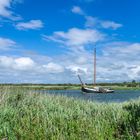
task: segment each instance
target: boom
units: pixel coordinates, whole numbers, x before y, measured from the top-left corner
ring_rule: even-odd
[[[82,86],[86,85],[82,82],[82,81],[80,76],[78,74],[78,77],[80,81]]]

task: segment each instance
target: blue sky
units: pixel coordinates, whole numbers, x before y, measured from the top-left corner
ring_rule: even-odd
[[[0,82],[7,83],[50,83],[78,83],[77,74],[80,74],[85,82],[93,82],[93,51],[95,46],[97,49],[97,82],[119,82],[135,80],[139,81],[140,71],[140,43],[139,39],[140,33],[140,21],[139,12],[140,0],[70,0],[15,0],[0,0]]]

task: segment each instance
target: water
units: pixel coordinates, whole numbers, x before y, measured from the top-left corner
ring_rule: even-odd
[[[140,98],[140,90],[115,90],[115,92],[113,93],[104,94],[94,93],[82,93],[81,90],[47,90],[43,91],[39,91],[46,94],[61,95],[69,97],[72,97],[76,99],[80,99],[93,101],[104,102],[122,102],[129,101],[133,99],[137,99]]]

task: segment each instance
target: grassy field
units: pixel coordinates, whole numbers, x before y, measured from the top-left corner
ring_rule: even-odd
[[[0,90],[0,139],[17,140],[140,140],[140,100],[130,102],[122,103],[107,103],[109,104],[77,100],[61,96],[49,95],[45,95],[34,93],[34,92],[22,87],[14,88],[16,87],[1,87]]]

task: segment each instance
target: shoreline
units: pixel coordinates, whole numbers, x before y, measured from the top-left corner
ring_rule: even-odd
[[[43,85],[45,86],[37,85],[0,85],[0,87],[18,87],[16,88],[20,87],[32,89],[47,90],[80,90],[81,88],[82,87],[78,85],[74,86],[65,86],[61,85],[57,86],[53,85],[49,86],[51,85]],[[108,87],[115,90],[140,90],[140,87],[133,87],[119,86],[100,86],[105,88]],[[88,86],[87,84],[87,87],[92,88],[92,86]]]

